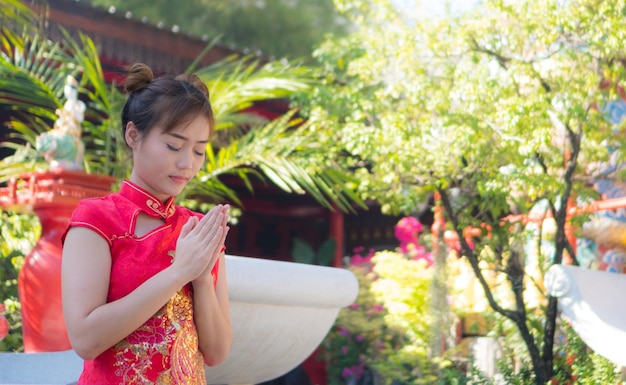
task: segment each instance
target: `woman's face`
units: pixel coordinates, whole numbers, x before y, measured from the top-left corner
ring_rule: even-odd
[[[208,144],[210,131],[209,122],[204,116],[198,115],[186,125],[181,125],[166,133],[159,127],[155,127],[143,138],[132,122],[129,123],[126,132],[126,140],[133,152],[134,165],[130,180],[134,183],[148,191],[163,201],[172,196],[178,195],[188,183],[197,173],[204,163],[206,146]]]

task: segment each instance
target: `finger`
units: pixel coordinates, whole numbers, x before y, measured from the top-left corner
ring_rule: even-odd
[[[226,231],[223,227],[219,227],[208,237],[209,241],[206,251],[212,253],[209,255],[213,255],[223,244],[222,239],[223,241],[223,236]]]
[[[226,238],[230,229],[229,225],[224,228],[226,230],[222,232],[222,234],[221,239],[219,244],[220,250],[220,252],[222,248],[225,243]]]
[[[206,214],[202,216],[199,223],[203,226],[207,223],[213,221],[218,216],[221,211],[221,206],[220,208],[219,205],[211,208]]]
[[[212,255],[218,255],[225,252],[225,246],[224,246],[226,238],[230,228],[227,226],[219,227],[219,231],[217,231],[212,238],[208,250],[210,250]]]
[[[220,225],[224,220],[224,215],[220,212],[213,220],[205,223],[202,229],[198,232],[199,242],[204,242],[207,246],[210,241],[209,237],[215,230],[223,226]]]
[[[180,233],[179,237],[184,237],[188,235],[196,225],[198,222],[198,218],[194,216],[191,216],[183,226]]]
[[[229,212],[230,205],[224,205],[223,212],[224,216],[222,225],[226,226],[230,217]]]
[[[214,206],[210,211],[203,216],[198,223],[198,224],[194,229],[193,235],[198,237],[200,241],[205,238],[209,230],[214,227],[216,222],[219,220],[219,216],[221,212],[221,208],[218,206]]]

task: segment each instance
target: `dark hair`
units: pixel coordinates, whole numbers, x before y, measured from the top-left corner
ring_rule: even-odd
[[[125,84],[125,90],[128,96],[122,112],[121,118],[123,134],[125,134],[127,124],[132,121],[142,135],[146,135],[156,126],[161,126],[164,132],[169,132],[178,125],[192,120],[200,114],[206,117],[212,130],[215,124],[212,108],[209,101],[209,93],[205,84],[195,74],[182,74],[175,77],[169,76],[155,79],[152,70],[146,65],[142,63],[135,63],[129,69]]]

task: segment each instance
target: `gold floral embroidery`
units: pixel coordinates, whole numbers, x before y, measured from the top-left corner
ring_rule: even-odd
[[[167,304],[140,328],[116,345],[116,375],[122,379],[124,384],[134,385],[155,384],[169,385],[174,384],[179,385],[188,384],[205,385],[204,362],[198,348],[198,338],[193,319],[193,306],[191,289],[187,287],[178,291]],[[159,374],[155,383],[146,378],[146,373],[153,370],[153,365],[159,361],[166,370]]]
[[[169,218],[174,214],[175,210],[175,205],[173,204],[173,200],[170,199],[167,203],[167,205],[164,205],[160,202],[154,200],[149,197],[146,201],[146,206],[152,210],[152,211],[160,216],[165,219]]]

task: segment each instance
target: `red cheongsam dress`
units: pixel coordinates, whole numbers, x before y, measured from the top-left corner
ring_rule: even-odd
[[[180,206],[176,206],[171,198],[164,203],[130,181],[124,181],[120,191],[103,197],[82,200],[72,215],[70,226],[86,227],[94,231],[107,241],[112,259],[107,303],[126,296],[148,279],[170,265],[178,236],[182,227],[192,215],[202,216]],[[94,359],[85,362],[78,384],[90,385],[137,384],[205,384],[204,361],[198,347],[198,337],[193,318],[193,293],[191,283],[183,287],[158,311],[140,327],[121,341]],[[135,235],[135,227],[139,213],[163,219],[164,224],[139,237]],[[219,267],[217,263],[212,272],[215,284]]]

